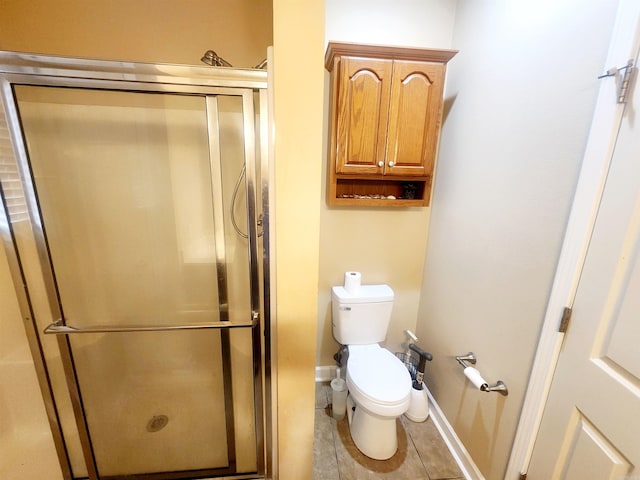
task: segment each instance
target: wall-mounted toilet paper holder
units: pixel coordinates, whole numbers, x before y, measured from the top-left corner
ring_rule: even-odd
[[[455,357],[459,364],[464,368],[469,367],[468,363],[475,365],[477,361],[477,360],[473,352],[470,352],[465,355],[461,356],[457,356]]]
[[[490,392],[496,392],[504,396],[508,396],[508,390],[505,384],[500,380],[498,380],[494,385],[488,386],[487,387],[483,389],[483,391]]]
[[[470,366],[469,364],[475,365],[478,361],[472,351],[466,354],[467,355],[456,356],[456,361],[463,367],[465,376],[478,388],[482,391],[489,392],[496,392],[504,396],[508,396],[508,390],[506,385],[500,379],[493,385],[489,385],[484,379],[476,368]]]

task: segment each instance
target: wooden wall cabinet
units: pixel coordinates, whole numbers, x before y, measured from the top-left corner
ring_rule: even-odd
[[[388,206],[427,206],[429,202],[441,121],[446,64],[458,51],[364,45],[329,42],[325,58],[325,67],[331,74],[331,110],[330,115],[328,204],[333,205]]]

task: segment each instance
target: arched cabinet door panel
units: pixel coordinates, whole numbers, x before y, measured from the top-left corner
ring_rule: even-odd
[[[434,167],[438,135],[440,129],[444,74],[444,65],[422,62],[394,61],[387,139],[387,165],[386,174],[397,175],[416,175],[423,176],[430,175]]]
[[[336,171],[340,173],[382,173],[382,167],[377,164],[384,162],[386,141],[384,133],[387,128],[390,91],[391,92],[392,60],[376,60],[346,57],[342,60],[339,98],[339,110],[337,120],[338,149],[336,167]]]

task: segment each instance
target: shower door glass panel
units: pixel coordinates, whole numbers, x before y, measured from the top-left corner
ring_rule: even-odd
[[[15,91],[36,194],[64,324],[79,327],[113,326],[151,326],[198,325],[225,320],[250,321],[248,242],[231,230],[229,216],[234,183],[240,176],[244,162],[242,97],[216,97],[217,111],[212,112],[205,96],[30,86],[16,86]],[[91,333],[68,336],[91,445],[100,477],[166,472],[185,472],[185,478],[256,470],[256,451],[253,356],[251,327],[226,329]],[[213,144],[221,157],[212,159]]]

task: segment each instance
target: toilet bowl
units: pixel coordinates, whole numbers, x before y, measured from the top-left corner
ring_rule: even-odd
[[[412,386],[410,374],[402,362],[393,354],[379,345],[385,339],[390,321],[394,295],[393,290],[387,285],[363,285],[348,292],[343,286],[333,286],[332,291],[332,310],[333,332],[335,339],[349,350],[346,366],[346,384],[349,392],[347,410],[351,435],[357,448],[366,455],[376,460],[385,460],[393,456],[398,449],[396,419],[409,409]]]
[[[349,356],[347,364],[347,385],[352,404],[355,408],[349,416],[351,436],[358,449],[367,456],[379,460],[385,460],[393,456],[397,450],[396,419],[408,410],[410,404],[411,380],[409,373],[403,363],[393,354],[377,344],[348,346]]]

